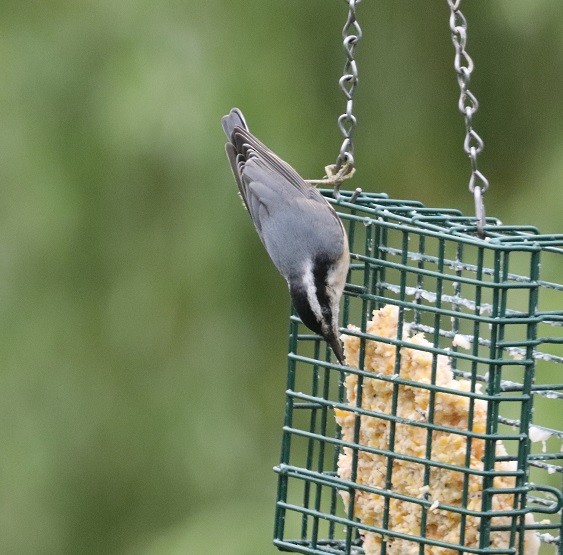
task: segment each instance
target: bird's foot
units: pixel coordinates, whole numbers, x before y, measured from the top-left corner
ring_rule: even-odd
[[[356,170],[353,164],[349,161],[339,167],[337,164],[332,164],[325,167],[326,177],[320,180],[305,180],[312,185],[327,185],[333,187],[333,195],[336,200],[340,200],[340,188],[343,181],[352,178]],[[358,187],[355,190],[349,200],[350,202],[354,203],[363,190]]]

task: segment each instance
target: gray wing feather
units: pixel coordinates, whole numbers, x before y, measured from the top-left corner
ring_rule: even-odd
[[[250,157],[255,156],[262,160],[264,164],[285,178],[287,182],[297,189],[303,194],[316,196],[315,191],[322,199],[322,195],[313,187],[305,182],[301,176],[287,163],[280,158],[247,130],[236,128],[233,134],[233,141],[238,152],[243,152]]]
[[[224,130],[229,140],[232,140],[232,135],[235,127],[239,127],[243,129],[248,129],[245,119],[241,111],[237,108],[233,108],[228,115],[224,116],[221,121]]]

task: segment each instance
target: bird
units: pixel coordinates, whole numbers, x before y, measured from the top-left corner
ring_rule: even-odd
[[[287,282],[293,305],[302,322],[315,333],[323,337],[331,348],[340,364],[344,364],[344,355],[338,327],[339,307],[347,276],[350,256],[346,232],[334,209],[316,188],[303,179],[289,164],[280,158],[250,132],[242,112],[234,107],[222,120],[222,126],[227,136],[226,151],[242,201],[268,254],[279,272]]]

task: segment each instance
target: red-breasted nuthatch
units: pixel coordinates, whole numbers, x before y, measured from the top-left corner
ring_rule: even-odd
[[[276,267],[287,281],[294,306],[303,323],[313,331],[326,339],[341,364],[344,360],[343,353],[338,331],[339,302],[344,288],[349,265],[348,240],[343,226],[333,208],[315,187],[307,183],[291,166],[281,159],[250,133],[240,109],[234,108],[222,120],[223,128],[229,140],[226,150],[240,194],[263,244]]]

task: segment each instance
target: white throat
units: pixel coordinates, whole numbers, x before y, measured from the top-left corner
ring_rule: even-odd
[[[311,309],[317,320],[317,321],[322,322],[323,318],[321,307],[317,297],[317,290],[315,284],[314,275],[312,269],[312,264],[308,263],[305,268],[303,275],[303,284],[306,292],[309,305]]]

